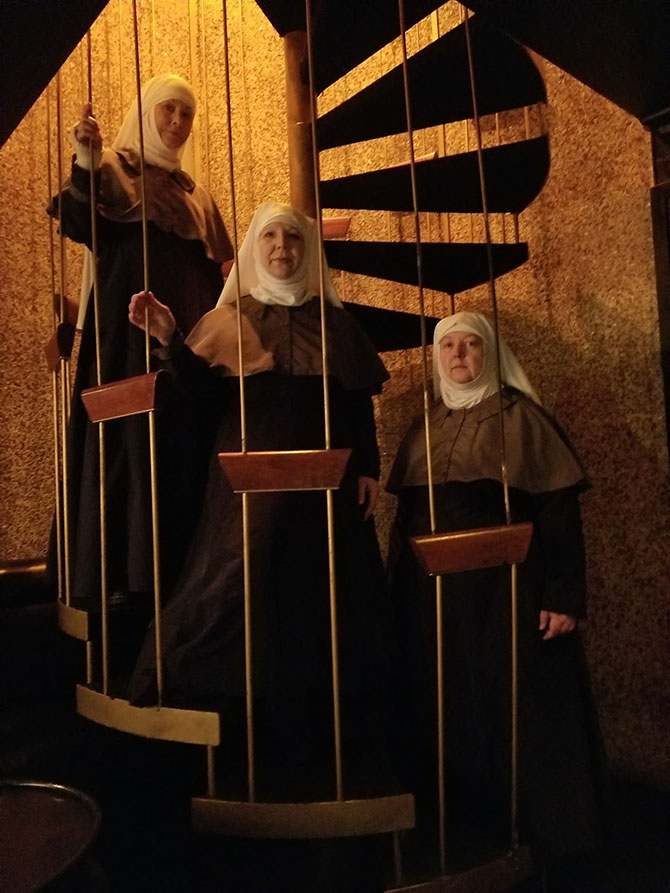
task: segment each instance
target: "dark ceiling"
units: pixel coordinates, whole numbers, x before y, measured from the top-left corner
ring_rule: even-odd
[[[666,0],[474,0],[466,0],[470,8],[646,123],[653,123],[655,116],[662,116],[670,105],[670,2]],[[106,4],[106,0],[0,0],[0,93],[3,113],[0,117],[0,144],[4,143]],[[316,79],[321,90],[397,34],[397,0],[313,0],[316,50],[321,61]],[[279,34],[302,26],[305,18],[302,0],[257,0]],[[406,0],[406,17],[408,26],[439,5],[439,0]]]
[[[546,58],[645,123],[651,124],[670,107],[670,2],[666,0],[503,0],[464,0],[465,5],[505,31],[518,41]]]
[[[399,17],[397,0],[311,0],[312,20],[314,37],[315,85],[319,93],[365,59],[397,37],[399,32]],[[281,36],[289,31],[305,29],[305,3],[301,0],[255,0]],[[405,5],[406,28],[410,27],[443,4],[445,0],[406,0]]]
[[[106,5],[107,0],[0,0],[0,96],[2,100],[2,113],[0,117],[0,146],[5,142]]]

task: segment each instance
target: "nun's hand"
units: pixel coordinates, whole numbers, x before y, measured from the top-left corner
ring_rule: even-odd
[[[379,482],[373,478],[365,476],[358,476],[358,504],[365,507],[364,520],[367,520],[373,513],[377,503],[379,491]]]
[[[176,328],[176,322],[170,308],[157,300],[151,291],[143,291],[132,295],[129,307],[129,319],[131,323],[145,331],[145,307],[147,311],[149,326],[149,334],[157,339],[163,346],[167,346],[172,339]]]
[[[548,640],[558,636],[572,632],[576,626],[576,619],[570,615],[540,610],[539,630],[544,631],[543,640]]]
[[[85,103],[82,109],[82,117],[75,127],[74,133],[77,140],[86,146],[91,147],[96,151],[102,150],[102,139],[98,125],[96,121],[92,116],[92,105],[89,103]]]

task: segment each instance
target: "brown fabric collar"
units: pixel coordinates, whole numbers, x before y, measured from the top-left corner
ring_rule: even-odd
[[[141,163],[140,156],[134,150],[126,149],[116,150],[116,154],[120,157],[123,167],[129,169],[133,174],[138,175],[141,173]],[[194,191],[196,184],[189,174],[181,169],[178,168],[172,171],[165,171],[167,175],[176,181],[181,188],[190,193]]]

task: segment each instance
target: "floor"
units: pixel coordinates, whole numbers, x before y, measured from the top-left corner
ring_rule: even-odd
[[[205,755],[201,748],[135,738],[95,725],[75,714],[73,682],[83,674],[82,645],[66,638],[56,629],[53,605],[38,605],[29,610],[4,609],[0,626],[0,768],[1,777],[46,780],[75,786],[93,796],[102,810],[102,827],[84,860],[48,889],[51,893],[301,893],[378,893],[394,884],[392,843],[388,836],[334,841],[258,841],[194,834],[189,823],[190,796],[205,791]],[[602,851],[565,865],[555,865],[513,889],[522,893],[670,893],[670,795],[615,778],[609,838]],[[467,890],[484,893],[483,887],[471,886]]]

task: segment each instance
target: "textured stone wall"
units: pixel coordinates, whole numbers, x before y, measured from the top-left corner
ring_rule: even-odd
[[[656,784],[670,786],[668,751],[670,671],[667,658],[670,500],[649,205],[651,170],[649,137],[637,121],[548,63],[536,59],[547,84],[548,104],[529,110],[527,126],[521,111],[484,120],[485,145],[506,142],[549,131],[552,169],[542,193],[520,217],[520,238],[530,244],[530,262],[498,281],[502,330],[523,362],[546,407],[557,416],[582,455],[593,485],[583,499],[591,608],[584,630],[608,751],[615,769]],[[0,539],[0,560],[43,555],[50,522],[53,488],[51,385],[42,354],[53,323],[49,225],[43,211],[48,196],[47,99],[42,96],[0,153],[0,428],[0,484],[3,496]],[[282,44],[252,0],[229,4],[230,67],[235,189],[240,238],[255,205],[264,198],[288,199],[288,173]],[[220,3],[199,0],[160,2],[140,4],[142,76],[173,70],[191,79],[201,99],[192,166],[198,178],[209,185],[229,224],[232,204],[226,130],[224,59]],[[92,30],[93,102],[104,135],[111,139],[133,94],[132,13],[128,0],[113,0]],[[377,406],[385,470],[410,416],[420,410],[420,356],[416,350],[386,356],[392,378]],[[323,177],[338,176],[408,159],[406,135],[323,152]],[[334,274],[343,297],[394,309],[416,310],[415,290],[358,276]],[[396,44],[388,46],[325,92],[319,110],[326,111],[400,61]],[[354,212],[351,238],[413,240],[412,217],[381,212]],[[424,240],[482,240],[481,221],[465,215],[420,215]],[[85,54],[78,48],[61,72],[63,126],[74,122],[86,93]],[[474,146],[474,131],[462,123],[415,134],[415,151],[461,151]],[[459,9],[453,2],[409,32],[410,53],[459,20]],[[77,296],[81,259],[79,246],[65,245],[67,293]],[[456,309],[488,309],[485,287],[456,296]],[[56,184],[56,96],[53,84],[49,92],[52,182]],[[447,296],[427,292],[428,313],[448,313]],[[384,497],[378,524],[384,539],[393,513],[392,499]],[[492,221],[494,238],[502,239],[503,223],[498,214]],[[59,288],[58,240],[54,237],[56,292]],[[504,220],[505,238],[513,239],[512,219]],[[70,151],[63,139],[64,167],[68,168]]]

